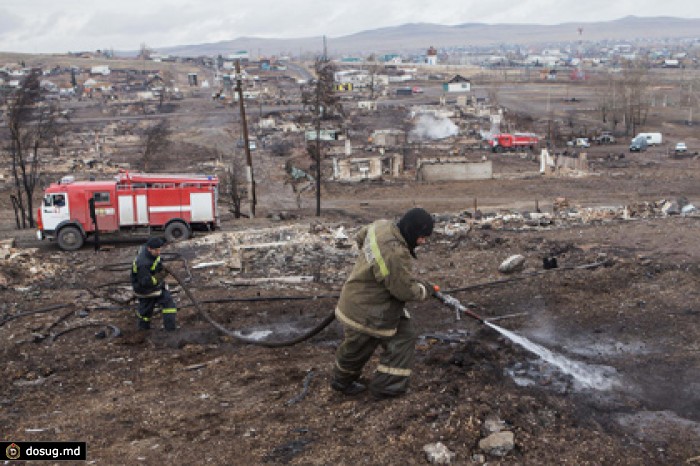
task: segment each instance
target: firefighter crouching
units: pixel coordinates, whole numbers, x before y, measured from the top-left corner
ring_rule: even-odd
[[[162,307],[164,330],[177,330],[176,316],[177,310],[174,300],[165,283],[166,272],[163,266],[160,254],[161,248],[166,243],[163,239],[155,237],[149,239],[144,245],[139,248],[137,255],[133,262],[131,273],[131,281],[134,292],[138,299],[138,308],[136,312],[138,320],[138,329],[147,330],[151,328],[151,320],[156,304]]]
[[[335,313],[344,328],[344,340],[337,350],[331,388],[347,395],[354,395],[364,391],[366,387],[357,381],[364,367],[378,346],[383,349],[376,371],[369,387],[372,394],[379,399],[404,394],[407,390],[414,360],[416,335],[408,312],[404,307],[406,302],[424,300],[432,294],[427,284],[413,278],[411,274],[411,257],[415,258],[415,248],[425,243],[432,232],[434,223],[432,216],[423,209],[415,208],[408,211],[397,223],[387,220],[379,220],[361,229],[357,236],[360,254],[350,275],[343,287]]]

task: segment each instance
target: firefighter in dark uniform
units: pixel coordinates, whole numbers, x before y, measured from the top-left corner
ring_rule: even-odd
[[[167,274],[162,263],[160,253],[162,246],[166,243],[163,239],[155,237],[149,239],[145,244],[139,248],[137,255],[133,262],[131,273],[131,281],[134,292],[138,299],[138,308],[136,312],[138,320],[138,328],[144,330],[150,329],[152,316],[156,305],[162,306],[163,324],[165,330],[176,330],[177,326],[176,319],[177,308],[171,294],[165,285],[165,278]]]
[[[401,395],[407,391],[414,359],[416,337],[408,311],[404,307],[406,302],[424,300],[432,293],[429,285],[413,278],[411,274],[411,257],[416,258],[414,248],[425,243],[432,232],[434,223],[432,216],[423,209],[415,208],[408,211],[397,223],[387,220],[379,220],[361,229],[356,238],[360,253],[357,261],[343,288],[335,313],[344,328],[344,340],[337,350],[331,388],[347,395],[354,395],[364,391],[366,387],[357,381],[364,366],[378,347],[383,349],[378,366],[369,387],[372,394],[378,398]]]

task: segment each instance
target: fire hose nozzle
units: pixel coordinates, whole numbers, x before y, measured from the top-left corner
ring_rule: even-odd
[[[433,296],[447,306],[451,308],[455,311],[455,316],[456,320],[461,320],[461,315],[464,314],[482,323],[485,323],[485,320],[480,316],[472,311],[467,307],[461,304],[458,300],[451,296],[435,290]],[[433,288],[437,287],[435,284]]]

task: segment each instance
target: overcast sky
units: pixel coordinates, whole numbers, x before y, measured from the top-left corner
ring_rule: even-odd
[[[399,25],[412,22],[425,22],[452,25],[466,23],[511,23],[554,24],[570,22],[580,23],[611,20],[630,15],[700,18],[700,0],[405,0],[325,0],[252,0],[246,1],[166,0],[5,0],[0,3],[0,51],[40,53],[95,50],[99,49],[138,50],[143,42],[153,49],[166,46],[209,43],[249,36],[273,38],[295,38],[325,35],[336,37],[366,30]]]

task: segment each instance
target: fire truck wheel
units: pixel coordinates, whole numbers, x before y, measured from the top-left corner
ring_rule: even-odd
[[[168,243],[175,242],[185,240],[190,237],[190,232],[188,226],[182,222],[176,221],[167,225],[164,232],[165,237]]]
[[[64,250],[71,251],[81,248],[84,243],[84,239],[80,231],[77,227],[71,226],[64,226],[59,232],[57,237],[57,241],[60,248]]]

